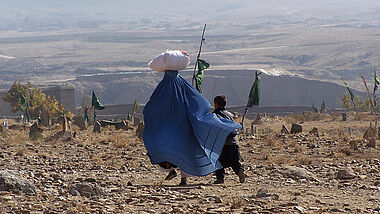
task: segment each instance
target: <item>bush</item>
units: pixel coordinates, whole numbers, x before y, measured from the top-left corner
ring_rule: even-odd
[[[40,112],[46,111],[53,117],[57,117],[63,114],[65,114],[71,118],[74,115],[69,111],[65,110],[63,106],[59,106],[58,101],[54,98],[52,98],[44,93],[37,86],[33,86],[29,81],[25,84],[21,84],[20,82],[15,82],[9,90],[8,93],[3,95],[2,99],[6,102],[10,103],[13,112],[22,112],[21,103],[22,96],[24,96],[26,101],[26,105],[29,110],[30,115],[32,119],[36,119]]]

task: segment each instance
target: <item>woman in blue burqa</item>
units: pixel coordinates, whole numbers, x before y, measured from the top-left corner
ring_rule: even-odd
[[[218,160],[226,140],[229,135],[236,135],[236,130],[241,128],[240,124],[221,118],[210,112],[210,105],[206,98],[203,96],[178,73],[178,70],[184,70],[189,63],[189,57],[187,53],[182,51],[173,51],[167,50],[153,59],[149,64],[152,69],[161,72],[165,72],[163,79],[159,83],[150,98],[143,111],[145,126],[143,134],[143,140],[152,164],[158,164],[162,167],[170,170],[167,180],[177,176],[173,168],[177,167],[181,169],[182,173],[194,176],[205,176],[221,168],[222,167]],[[182,176],[180,185],[186,185],[186,176]]]

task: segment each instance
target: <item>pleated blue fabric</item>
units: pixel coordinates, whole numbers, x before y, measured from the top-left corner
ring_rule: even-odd
[[[203,176],[211,173],[222,167],[218,160],[227,137],[232,133],[241,128],[241,125],[232,121],[218,117],[214,114],[210,112],[210,104],[205,98],[176,71],[166,71],[163,80],[160,82],[151,96],[143,111],[145,127],[143,134],[143,140],[152,164],[157,164],[161,162],[168,162],[177,166],[182,170],[187,173],[194,176]]]

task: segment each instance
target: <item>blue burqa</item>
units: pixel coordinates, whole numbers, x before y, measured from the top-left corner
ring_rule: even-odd
[[[218,160],[227,137],[232,133],[241,128],[241,125],[229,120],[219,118],[214,114],[210,112],[210,104],[205,98],[176,71],[166,71],[163,80],[160,82],[151,96],[143,111],[145,126],[143,134],[143,140],[152,164],[157,164],[161,162],[168,162],[177,166],[186,173],[196,176],[203,176],[211,173],[222,167]]]

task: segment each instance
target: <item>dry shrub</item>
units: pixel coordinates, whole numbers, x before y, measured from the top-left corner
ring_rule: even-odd
[[[280,143],[277,139],[273,138],[269,138],[265,140],[267,144],[265,144],[269,147],[277,147],[277,148],[281,146],[282,145],[281,142]]]
[[[26,153],[26,149],[24,148],[21,148],[17,149],[15,156],[16,154],[16,156],[20,156],[23,157]]]
[[[311,165],[313,163],[313,159],[310,157],[306,155],[301,155],[303,156],[299,156],[296,162],[297,162],[298,165]]]
[[[245,201],[240,197],[232,197],[231,200],[231,209],[238,209],[242,207],[245,203]]]
[[[293,163],[294,163],[294,159],[291,156],[287,155],[275,155],[277,156],[270,157],[270,161],[272,164],[281,165],[285,164],[290,165]]]
[[[344,146],[344,147],[340,149],[340,152],[346,155],[346,156],[350,156],[353,152],[351,148],[352,147],[346,146]]]
[[[302,152],[302,147],[295,141],[293,141],[288,145],[294,149],[294,151],[293,149],[294,153]]]

